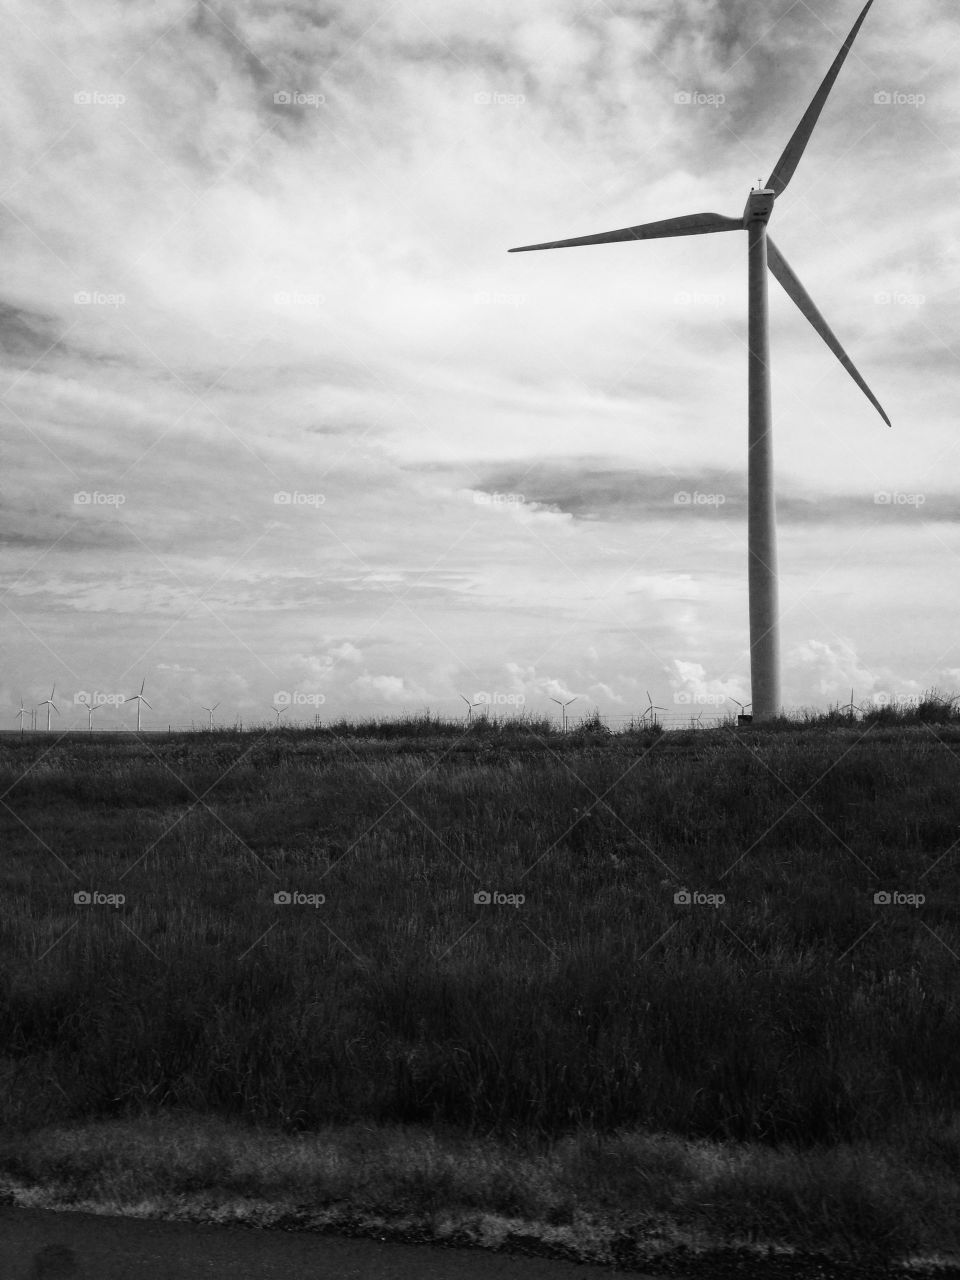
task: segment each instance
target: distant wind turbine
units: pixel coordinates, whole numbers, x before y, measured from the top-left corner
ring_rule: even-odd
[[[152,706],[143,695],[143,691],[145,684],[145,678],[144,676],[139,693],[125,699],[124,702],[137,701],[137,732],[140,732],[141,726],[141,704],[145,704],[148,708],[152,710]]]
[[[22,736],[24,731],[23,728],[23,722],[24,718],[27,714],[27,712],[22,701],[22,696],[21,694],[20,701],[19,711],[15,714],[15,718],[19,718],[19,725],[20,735]]]
[[[51,709],[60,715],[59,711],[52,699],[55,692],[55,683],[49,698],[37,704],[40,707],[47,706],[47,732],[51,727]]]
[[[850,702],[842,707],[841,710],[846,711],[851,719],[854,717],[855,712],[861,712],[861,707],[854,703],[854,689],[851,687],[851,695]]]
[[[553,697],[550,698],[562,708],[562,728],[565,733],[567,726],[567,717],[566,708],[578,699],[576,695],[575,697],[565,702]]]
[[[656,723],[655,711],[659,710],[666,711],[667,709],[663,707],[654,705],[649,691],[647,691],[648,705],[642,714],[641,719],[642,724],[648,715],[652,715],[652,723]]]
[[[83,705],[87,711],[88,717],[88,731],[92,731],[92,721],[93,715],[97,710],[101,709],[100,705],[95,705],[88,703],[85,699],[81,699],[80,705]]]
[[[220,704],[219,702],[210,707],[204,706],[202,709],[206,710],[209,715],[209,723],[208,727],[211,731],[214,727],[213,722],[213,714]]]
[[[746,716],[746,708],[752,705],[751,701],[745,704],[732,697],[729,699],[734,702],[740,709],[740,711],[738,719]]]
[[[461,699],[467,704],[468,710],[468,724],[472,719],[472,712],[473,708],[482,704],[479,702],[475,702],[471,703],[464,695],[460,694]]]
[[[279,724],[281,715],[288,710],[287,706],[279,707],[273,706],[272,709],[277,717],[277,728],[279,728]]]
[[[748,236],[748,572],[752,700],[758,721],[770,719],[780,712],[780,666],[777,563],[772,447],[767,282],[768,268],[888,424],[890,420],[785,259],[768,236],[766,228],[777,198],[784,192],[797,167],[840,70],[874,0],[867,2],[765,185],[750,192],[743,214],[738,219],[711,212],[684,215],[602,233],[513,248],[514,252],[745,230]]]

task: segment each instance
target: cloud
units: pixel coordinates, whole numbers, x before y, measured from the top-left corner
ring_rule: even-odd
[[[251,708],[312,679],[335,711],[456,700],[460,687],[573,697],[625,714],[647,688],[745,689],[746,276],[743,237],[729,234],[509,257],[507,247],[711,207],[737,215],[750,185],[769,172],[853,19],[845,5],[820,15],[802,5],[688,0],[669,6],[490,0],[483,16],[442,0],[310,4],[156,5],[115,17],[81,0],[40,30],[24,16],[0,58],[7,100],[0,402],[7,444],[0,536],[9,558],[6,598],[17,619],[8,662],[13,682],[31,685],[36,667],[99,671],[185,666]],[[836,633],[904,688],[951,648],[953,619],[940,587],[955,575],[957,366],[953,317],[960,249],[943,183],[960,91],[944,51],[956,40],[956,14],[946,0],[924,0],[908,10],[872,10],[776,218],[775,237],[895,422],[891,433],[783,292],[771,290],[774,427],[785,624],[796,653],[791,698],[827,697],[850,666]],[[194,693],[169,686],[170,718],[193,716]],[[76,493],[122,495],[123,503],[75,503]]]
[[[852,689],[857,699],[886,688],[896,678],[889,669],[873,671],[862,662],[851,639],[840,639],[831,644],[815,640],[809,640],[794,647],[787,657],[787,667],[795,672],[799,669],[803,672],[804,680],[819,697],[847,700]]]
[[[363,702],[385,703],[391,706],[406,706],[414,702],[422,701],[429,696],[418,686],[411,687],[404,677],[384,674],[376,675],[365,674],[354,679],[350,686],[355,695]]]

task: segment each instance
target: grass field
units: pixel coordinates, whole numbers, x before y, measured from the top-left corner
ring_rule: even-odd
[[[0,739],[0,1173],[23,1184],[55,1184],[68,1194],[164,1199],[204,1192],[331,1206],[351,1218],[404,1213],[429,1233],[488,1214],[577,1237],[571,1255],[604,1259],[616,1240],[758,1240],[874,1261],[957,1250],[960,1200],[960,718],[933,694],[910,712],[887,707],[862,720],[835,714],[755,728],[663,733],[648,725],[611,735],[596,721],[562,734],[543,721],[444,723],[430,718],[299,731],[112,737],[35,734]]]

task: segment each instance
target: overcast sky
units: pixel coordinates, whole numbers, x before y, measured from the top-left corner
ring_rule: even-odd
[[[121,5],[50,0],[6,10],[2,48],[2,564],[4,717],[57,691],[58,726],[87,725],[79,693],[109,699],[93,722],[110,728],[136,719],[110,702],[145,687],[144,727],[199,722],[217,701],[217,720],[266,720],[288,698],[287,721],[466,710],[458,695],[488,696],[499,710],[558,711],[550,696],[621,717],[655,704],[712,716],[721,696],[749,700],[746,564],[746,235],[738,233],[507,256],[507,248],[706,209],[739,217],[750,188],[767,177],[858,13],[861,0],[524,0]],[[875,1],[770,230],[890,416],[891,431],[772,278],[771,329],[785,704],[810,706],[960,687],[960,513],[958,267],[960,188],[960,23],[953,0]]]

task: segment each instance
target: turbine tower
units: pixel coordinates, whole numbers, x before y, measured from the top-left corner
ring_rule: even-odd
[[[124,702],[137,701],[137,731],[139,734],[141,727],[141,704],[145,704],[152,711],[152,707],[143,695],[143,691],[145,684],[145,676],[141,685],[141,689],[138,694],[124,699]]]
[[[468,708],[467,717],[468,715],[468,723],[472,722],[472,710],[477,706],[482,705],[481,702],[470,702],[465,695],[460,694],[461,699],[465,702]]]
[[[565,702],[551,696],[551,699],[561,707],[562,715],[562,731],[566,733],[567,723],[567,715],[566,708],[573,703],[572,702],[577,700],[578,695]]]
[[[656,705],[652,703],[652,699],[649,691],[647,691],[648,705],[641,715],[641,723],[645,722],[647,716],[651,715],[651,724],[655,725],[657,721],[655,713],[657,710],[666,711],[667,708]]]
[[[79,704],[84,706],[88,716],[88,731],[92,731],[92,721],[93,715],[97,710],[101,709],[101,706],[92,704],[85,699],[81,699]]]
[[[47,706],[47,732],[51,727],[51,709],[59,715],[60,714],[58,709],[53,701],[53,697],[55,692],[55,684],[53,685],[50,697],[42,702],[38,703],[38,706]]]
[[[797,167],[840,70],[874,0],[868,0],[765,185],[750,192],[742,216],[736,219],[711,212],[690,214],[598,234],[513,248],[514,252],[745,230],[748,237],[748,574],[752,703],[757,721],[772,718],[780,712],[780,669],[777,558],[773,473],[768,321],[767,272],[768,268],[890,427],[890,420],[766,230],[776,199],[784,192]]]
[[[15,717],[19,719],[19,730],[21,737],[23,734],[23,720],[27,713],[24,707],[21,695],[19,709],[17,713],[15,713]]]
[[[212,731],[214,727],[213,714],[220,704],[219,702],[210,707],[203,706],[205,707],[201,708],[208,712],[209,718],[209,723],[208,728]]]

